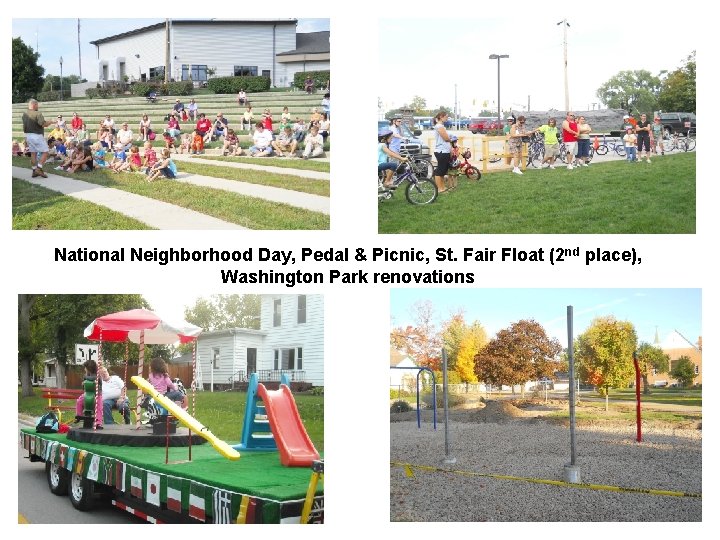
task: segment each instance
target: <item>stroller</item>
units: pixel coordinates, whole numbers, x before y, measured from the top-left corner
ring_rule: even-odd
[[[158,100],[157,93],[154,91],[150,91],[146,97],[147,102],[153,104],[157,102]]]

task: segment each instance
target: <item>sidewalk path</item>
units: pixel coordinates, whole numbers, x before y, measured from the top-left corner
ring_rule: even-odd
[[[40,177],[32,178],[30,169],[12,166],[12,176],[60,193],[105,207],[135,219],[151,227],[164,230],[248,230],[244,227],[171,204],[147,197],[112,188],[108,188],[91,183],[48,173],[48,179]]]
[[[193,156],[186,154],[173,154],[173,160],[184,161],[190,161],[195,163],[249,170],[257,170],[279,174],[296,176],[309,179],[324,180],[330,181],[330,173],[273,166],[258,164],[260,163],[244,163],[215,160],[206,160],[201,157]],[[289,162],[293,158],[286,158]]]

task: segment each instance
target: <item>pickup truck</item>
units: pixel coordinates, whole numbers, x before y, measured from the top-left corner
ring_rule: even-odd
[[[418,137],[422,134],[421,130],[410,131],[408,127],[404,124],[400,124],[401,135],[405,140],[401,145],[401,151],[406,151],[411,154],[416,158],[430,160],[432,156],[431,156],[429,147],[421,141]],[[390,122],[386,120],[378,120],[378,131],[389,128]]]
[[[695,131],[696,125],[696,116],[694,113],[684,112],[662,112],[656,115],[660,117],[666,136],[675,133],[680,133],[686,136],[690,130]]]
[[[493,117],[479,117],[475,118],[472,118],[469,123],[468,128],[473,134],[483,133],[487,133],[489,130],[493,130],[498,128],[497,120]]]

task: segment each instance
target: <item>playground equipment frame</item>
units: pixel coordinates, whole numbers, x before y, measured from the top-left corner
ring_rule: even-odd
[[[435,376],[431,369],[426,367],[411,367],[391,366],[391,369],[398,369],[417,370],[418,372],[416,376],[416,407],[418,428],[420,428],[421,421],[420,404],[420,396],[419,379],[420,375],[423,371],[427,371],[432,378],[433,398],[433,421],[434,429],[437,430],[437,413],[436,390]]]

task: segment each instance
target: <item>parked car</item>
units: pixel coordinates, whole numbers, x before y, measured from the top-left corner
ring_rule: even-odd
[[[401,151],[405,151],[417,158],[420,158],[430,160],[432,156],[431,156],[429,147],[418,138],[423,132],[419,129],[412,131],[404,124],[400,124],[401,135],[405,140],[401,145]],[[378,120],[378,132],[383,128],[388,129],[390,125],[389,120]]]
[[[477,117],[472,119],[471,118],[467,128],[474,134],[482,133],[486,133],[490,130],[498,129],[498,123],[496,118],[492,117]]]
[[[666,134],[680,133],[686,136],[690,130],[695,131],[696,125],[696,116],[694,113],[684,112],[661,112],[656,116],[659,116]]]

